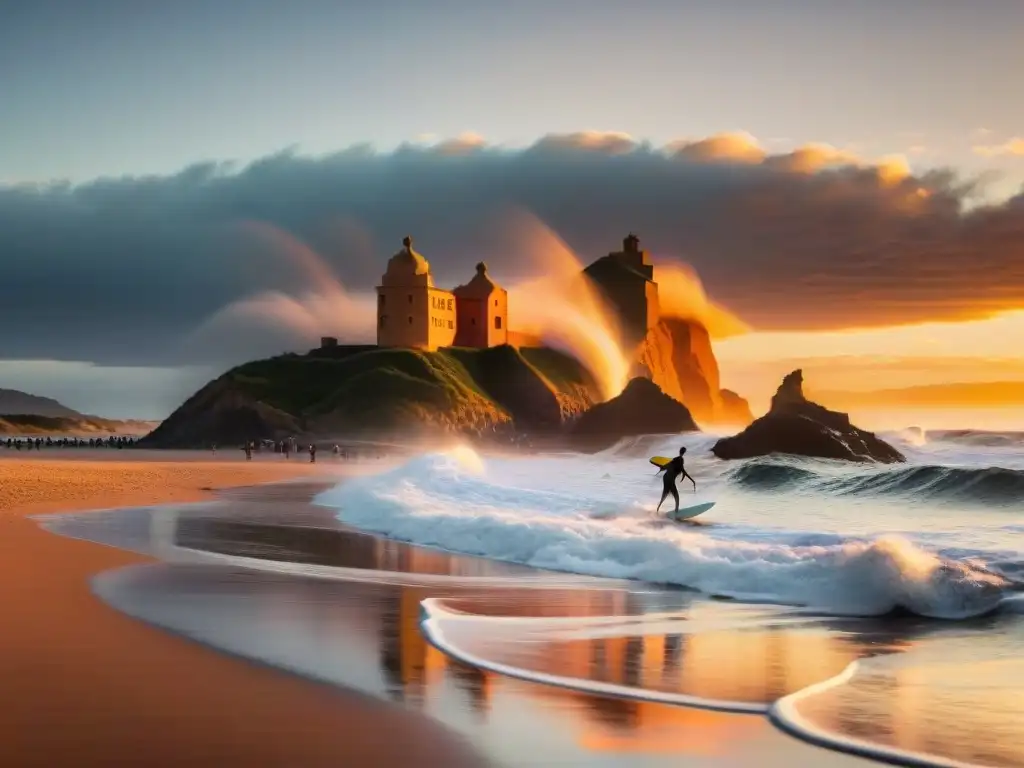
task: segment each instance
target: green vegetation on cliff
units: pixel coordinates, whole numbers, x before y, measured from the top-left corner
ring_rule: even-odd
[[[407,349],[340,347],[302,355],[290,354],[239,365],[196,393],[144,441],[152,445],[178,447],[237,442],[253,439],[278,439],[292,435],[328,436],[403,433],[426,429],[479,435],[512,427],[518,431],[557,430],[565,420],[588,408],[597,398],[598,389],[591,375],[575,359],[551,349],[518,349],[504,346],[483,350],[454,348],[430,352]]]

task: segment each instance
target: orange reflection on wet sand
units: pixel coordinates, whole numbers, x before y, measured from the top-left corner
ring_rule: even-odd
[[[799,702],[797,711],[814,726],[830,733],[914,752],[988,766],[1013,767],[1024,766],[1024,713],[1020,705],[1020,690],[1024,680],[1024,659],[1008,657],[977,662],[978,653],[967,653],[949,652],[949,657],[924,660],[916,665],[910,657],[905,665],[865,665],[849,684],[832,689]]]

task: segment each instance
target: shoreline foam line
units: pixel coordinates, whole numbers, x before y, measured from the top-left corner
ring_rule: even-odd
[[[738,714],[766,715],[769,705],[716,700],[649,690],[633,687],[537,672],[531,672],[498,662],[490,661],[464,651],[447,641],[435,618],[431,614],[431,608],[438,598],[427,598],[420,603],[420,629],[428,643],[443,654],[459,662],[506,677],[581,693],[596,694],[637,701],[683,706],[698,709]]]
[[[844,685],[854,678],[861,663],[855,659],[840,674],[782,697],[774,702],[767,710],[768,720],[781,731],[801,741],[832,751],[845,753],[892,765],[905,766],[909,768],[985,768],[980,764],[963,762],[892,747],[887,747],[863,740],[832,733],[816,726],[799,714],[797,705],[803,700]]]

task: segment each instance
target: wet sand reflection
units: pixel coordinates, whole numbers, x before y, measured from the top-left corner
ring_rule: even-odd
[[[609,756],[610,765],[634,765],[637,754],[676,764],[681,755],[722,758],[733,764],[863,765],[857,758],[816,750],[776,732],[762,717],[728,715],[521,682],[456,662],[429,644],[419,629],[423,600],[436,599],[450,613],[445,630],[457,645],[475,655],[525,671],[571,677],[581,689],[594,682],[709,699],[765,705],[833,676],[858,659],[914,659],[919,650],[947,642],[947,625],[917,619],[843,620],[803,615],[784,608],[712,602],[692,592],[585,578],[567,586],[565,576],[402,544],[348,530],[307,502],[310,490],[294,485],[272,497],[235,498],[230,505],[186,507],[151,524],[163,552],[180,552],[185,562],[139,567],[100,576],[95,584],[100,596],[125,612],[232,652],[412,707],[463,733],[495,759],[515,764],[524,747],[544,760],[527,764],[589,765],[595,751]],[[973,678],[951,687],[947,672],[907,665],[882,665],[852,683],[800,702],[799,713],[820,728],[880,743],[991,765],[1024,765],[1018,736],[1024,728],[1009,685],[999,692]],[[151,514],[144,510],[96,513],[68,523],[64,532],[123,546],[142,547],[139,518]],[[307,576],[189,561],[190,553],[208,553],[311,566]],[[1024,669],[1012,659],[991,670],[991,681],[1023,680]],[[362,581],[328,578],[315,568],[361,570]],[[408,583],[375,583],[397,573],[409,575]],[[420,576],[437,578],[417,585]]]

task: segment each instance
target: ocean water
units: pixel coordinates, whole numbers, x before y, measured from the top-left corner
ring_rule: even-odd
[[[1013,701],[1024,679],[1021,643],[1024,639],[1024,434],[969,431],[907,432],[883,435],[908,455],[906,465],[874,466],[776,456],[737,462],[720,462],[709,453],[714,436],[655,437],[630,440],[598,455],[483,456],[468,448],[417,457],[378,474],[357,477],[321,493],[313,500],[349,526],[419,545],[569,574],[628,581],[640,593],[645,585],[676,587],[700,596],[686,611],[648,606],[627,617],[502,617],[429,598],[422,603],[423,629],[433,644],[454,658],[505,675],[602,694],[737,712],[762,712],[784,731],[829,748],[906,765],[1024,765],[1024,711]],[[858,652],[807,651],[807,675],[746,694],[740,682],[716,694],[715,662],[705,663],[705,677],[664,682],[668,663],[686,643],[739,631],[748,650],[785,629],[788,644],[828,622],[833,637],[845,638]],[[598,679],[593,672],[569,674],[550,661],[573,644],[612,636],[638,641],[634,672],[619,680]],[[647,457],[672,454],[687,446],[687,466],[699,486],[680,483],[682,503],[713,500],[717,506],[690,523],[674,524],[654,515],[662,485]],[[643,674],[646,642],[657,637],[658,678]]]
[[[419,710],[503,765],[655,766],[816,765],[854,768],[874,760],[903,765],[1024,767],[1024,653],[1024,500],[1024,434],[909,430],[884,436],[908,454],[906,465],[876,466],[775,457],[724,463],[709,454],[714,436],[652,437],[627,441],[599,455],[482,455],[468,448],[338,468],[340,477],[224,491],[215,502],[49,516],[39,522],[53,532],[155,556],[163,562],[98,574],[92,588],[100,598],[131,616],[244,657]],[[653,515],[662,485],[647,457],[675,453],[682,443],[699,489],[681,485],[682,502],[713,499],[715,507],[690,523],[674,524]]]
[[[1011,595],[1024,569],[1024,437],[958,432],[934,437],[888,436],[908,454],[907,465],[865,466],[778,456],[739,462],[719,462],[708,451],[715,438],[707,436],[637,440],[594,456],[483,457],[468,448],[419,457],[382,474],[353,479],[319,495],[314,503],[335,508],[340,520],[355,527],[413,543],[564,572],[675,585],[733,599],[805,606],[838,614],[877,616],[899,609],[923,616],[952,620],[987,614]],[[662,485],[647,457],[674,454],[680,445],[687,445],[687,467],[697,480],[696,493],[687,481],[680,484],[682,506],[711,500],[716,506],[689,524],[672,524],[654,516]]]

